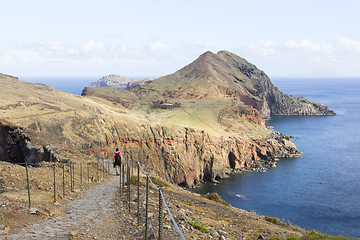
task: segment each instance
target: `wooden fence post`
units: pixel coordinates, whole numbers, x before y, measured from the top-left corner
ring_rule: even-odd
[[[31,202],[30,189],[29,176],[28,171],[28,167],[27,163],[25,163],[26,167],[26,171],[27,183],[28,195],[29,209],[31,208]]]
[[[82,172],[82,163],[80,163],[80,189],[82,186],[82,177],[83,179]]]
[[[65,164],[63,163],[62,167],[63,175],[63,179],[62,183],[63,187],[63,199],[65,196]]]
[[[138,173],[137,180],[137,196],[138,200],[137,205],[137,211],[138,221],[138,225],[140,225],[140,167],[138,162],[137,171],[137,175]]]
[[[120,183],[119,188],[120,198],[122,194],[122,176],[121,172],[122,168],[122,165],[119,166],[119,172],[120,170],[119,175],[119,179]],[[115,170],[116,172],[116,167],[118,166],[115,166]]]
[[[148,194],[149,190],[149,177],[147,174],[146,187],[146,205],[145,220],[146,221],[145,224],[145,240],[147,240],[148,223],[148,206],[149,198]]]
[[[54,163],[53,166],[53,178],[54,182],[53,180],[54,184],[53,182],[54,192],[54,202],[56,202],[56,167]]]
[[[69,170],[70,176],[69,174],[70,178],[70,186],[71,192],[73,192],[73,188],[72,173],[72,163],[70,162],[69,166]]]
[[[128,187],[128,201],[129,213],[130,215],[130,206],[131,208],[130,203],[130,186],[131,180],[130,171],[130,167],[128,164],[127,168],[128,176],[127,175]]]
[[[72,174],[73,177],[72,179],[73,181],[73,192],[75,189],[75,164],[74,162],[72,169],[73,169],[72,172],[73,176]]]
[[[158,228],[159,226],[158,233],[158,239],[161,240],[162,226],[162,200],[161,191],[161,187],[159,187],[159,193],[158,191],[159,195],[159,224]]]

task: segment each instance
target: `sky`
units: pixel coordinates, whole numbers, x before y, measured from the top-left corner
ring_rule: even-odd
[[[86,0],[14,0],[1,2],[0,27],[0,73],[16,76],[102,76],[114,73],[129,77],[136,76],[154,77],[170,74],[190,63],[206,51],[216,52],[226,50],[241,56],[261,69],[271,77],[360,77],[360,33],[359,29],[360,17],[360,0],[245,0],[224,0],[220,1],[206,0]]]

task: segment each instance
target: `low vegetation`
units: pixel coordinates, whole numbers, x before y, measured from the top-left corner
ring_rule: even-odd
[[[281,221],[277,218],[268,216],[265,216],[265,220],[274,224],[284,227],[286,227],[286,228],[290,226],[290,223],[285,223]]]
[[[156,177],[152,176],[150,176],[151,181],[156,185],[154,186],[161,187],[170,187],[172,186]],[[139,178],[135,175],[130,178],[130,183],[134,185],[137,185],[138,179]],[[146,178],[145,176],[141,176],[140,179],[140,186],[146,186]],[[152,184],[150,182],[148,187],[153,188]],[[127,185],[128,183],[126,180],[125,184]]]
[[[287,236],[286,238],[274,237],[270,239],[273,240],[312,240],[350,240],[354,239],[355,240],[357,238],[349,238],[341,236],[328,236],[330,235],[320,233],[315,230],[314,230],[307,232],[307,233],[300,237],[294,236]]]
[[[187,220],[183,221],[189,224],[203,233],[209,233],[212,232],[201,223],[197,221]]]
[[[203,197],[216,202],[223,204],[227,206],[230,206],[226,201],[222,200],[220,196],[216,193],[208,193],[204,195],[201,196]]]
[[[156,177],[151,176],[150,178],[153,183],[158,187],[170,187],[172,186],[167,183],[163,181]]]

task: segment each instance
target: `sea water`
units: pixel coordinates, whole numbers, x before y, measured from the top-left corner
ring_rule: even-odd
[[[207,184],[198,189],[198,193],[216,192],[226,201],[233,206],[263,215],[274,216],[309,230],[314,229],[326,234],[360,238],[360,98],[360,79],[274,79],[273,83],[283,92],[297,97],[302,96],[328,106],[339,115],[333,116],[273,116],[271,120],[267,121],[267,126],[272,126],[276,130],[295,137],[294,142],[303,153],[302,157],[290,159],[281,159],[276,168],[271,168],[265,173],[248,172],[239,174],[233,174],[230,178],[221,180],[218,184]]]
[[[22,76],[24,77],[19,77],[19,80],[25,81],[33,83],[41,83],[55,88],[64,92],[70,93],[78,95],[81,95],[83,89],[90,84],[90,83],[95,82],[101,78],[97,76],[81,77],[65,77],[43,76],[39,77],[33,76]]]
[[[33,83],[41,83],[55,88],[61,91],[78,95],[81,95],[83,89],[89,85],[90,83],[98,81],[101,77],[99,76],[89,76],[85,77],[74,76],[76,77],[68,76],[61,77],[47,76],[21,76],[23,77],[19,77],[19,80],[25,81]],[[154,76],[130,76],[130,78],[135,79],[141,80],[147,78],[157,78]]]

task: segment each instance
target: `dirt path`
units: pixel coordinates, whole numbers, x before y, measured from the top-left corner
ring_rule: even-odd
[[[118,177],[112,176],[109,182],[95,186],[94,188],[90,189],[85,193],[84,198],[70,202],[66,208],[66,213],[60,216],[36,224],[30,225],[22,229],[18,233],[1,237],[5,239],[69,239],[69,236],[76,234],[76,231],[81,231],[91,224],[101,221],[109,212],[113,211],[113,206],[111,203],[113,199],[115,190],[119,187],[119,181]]]

